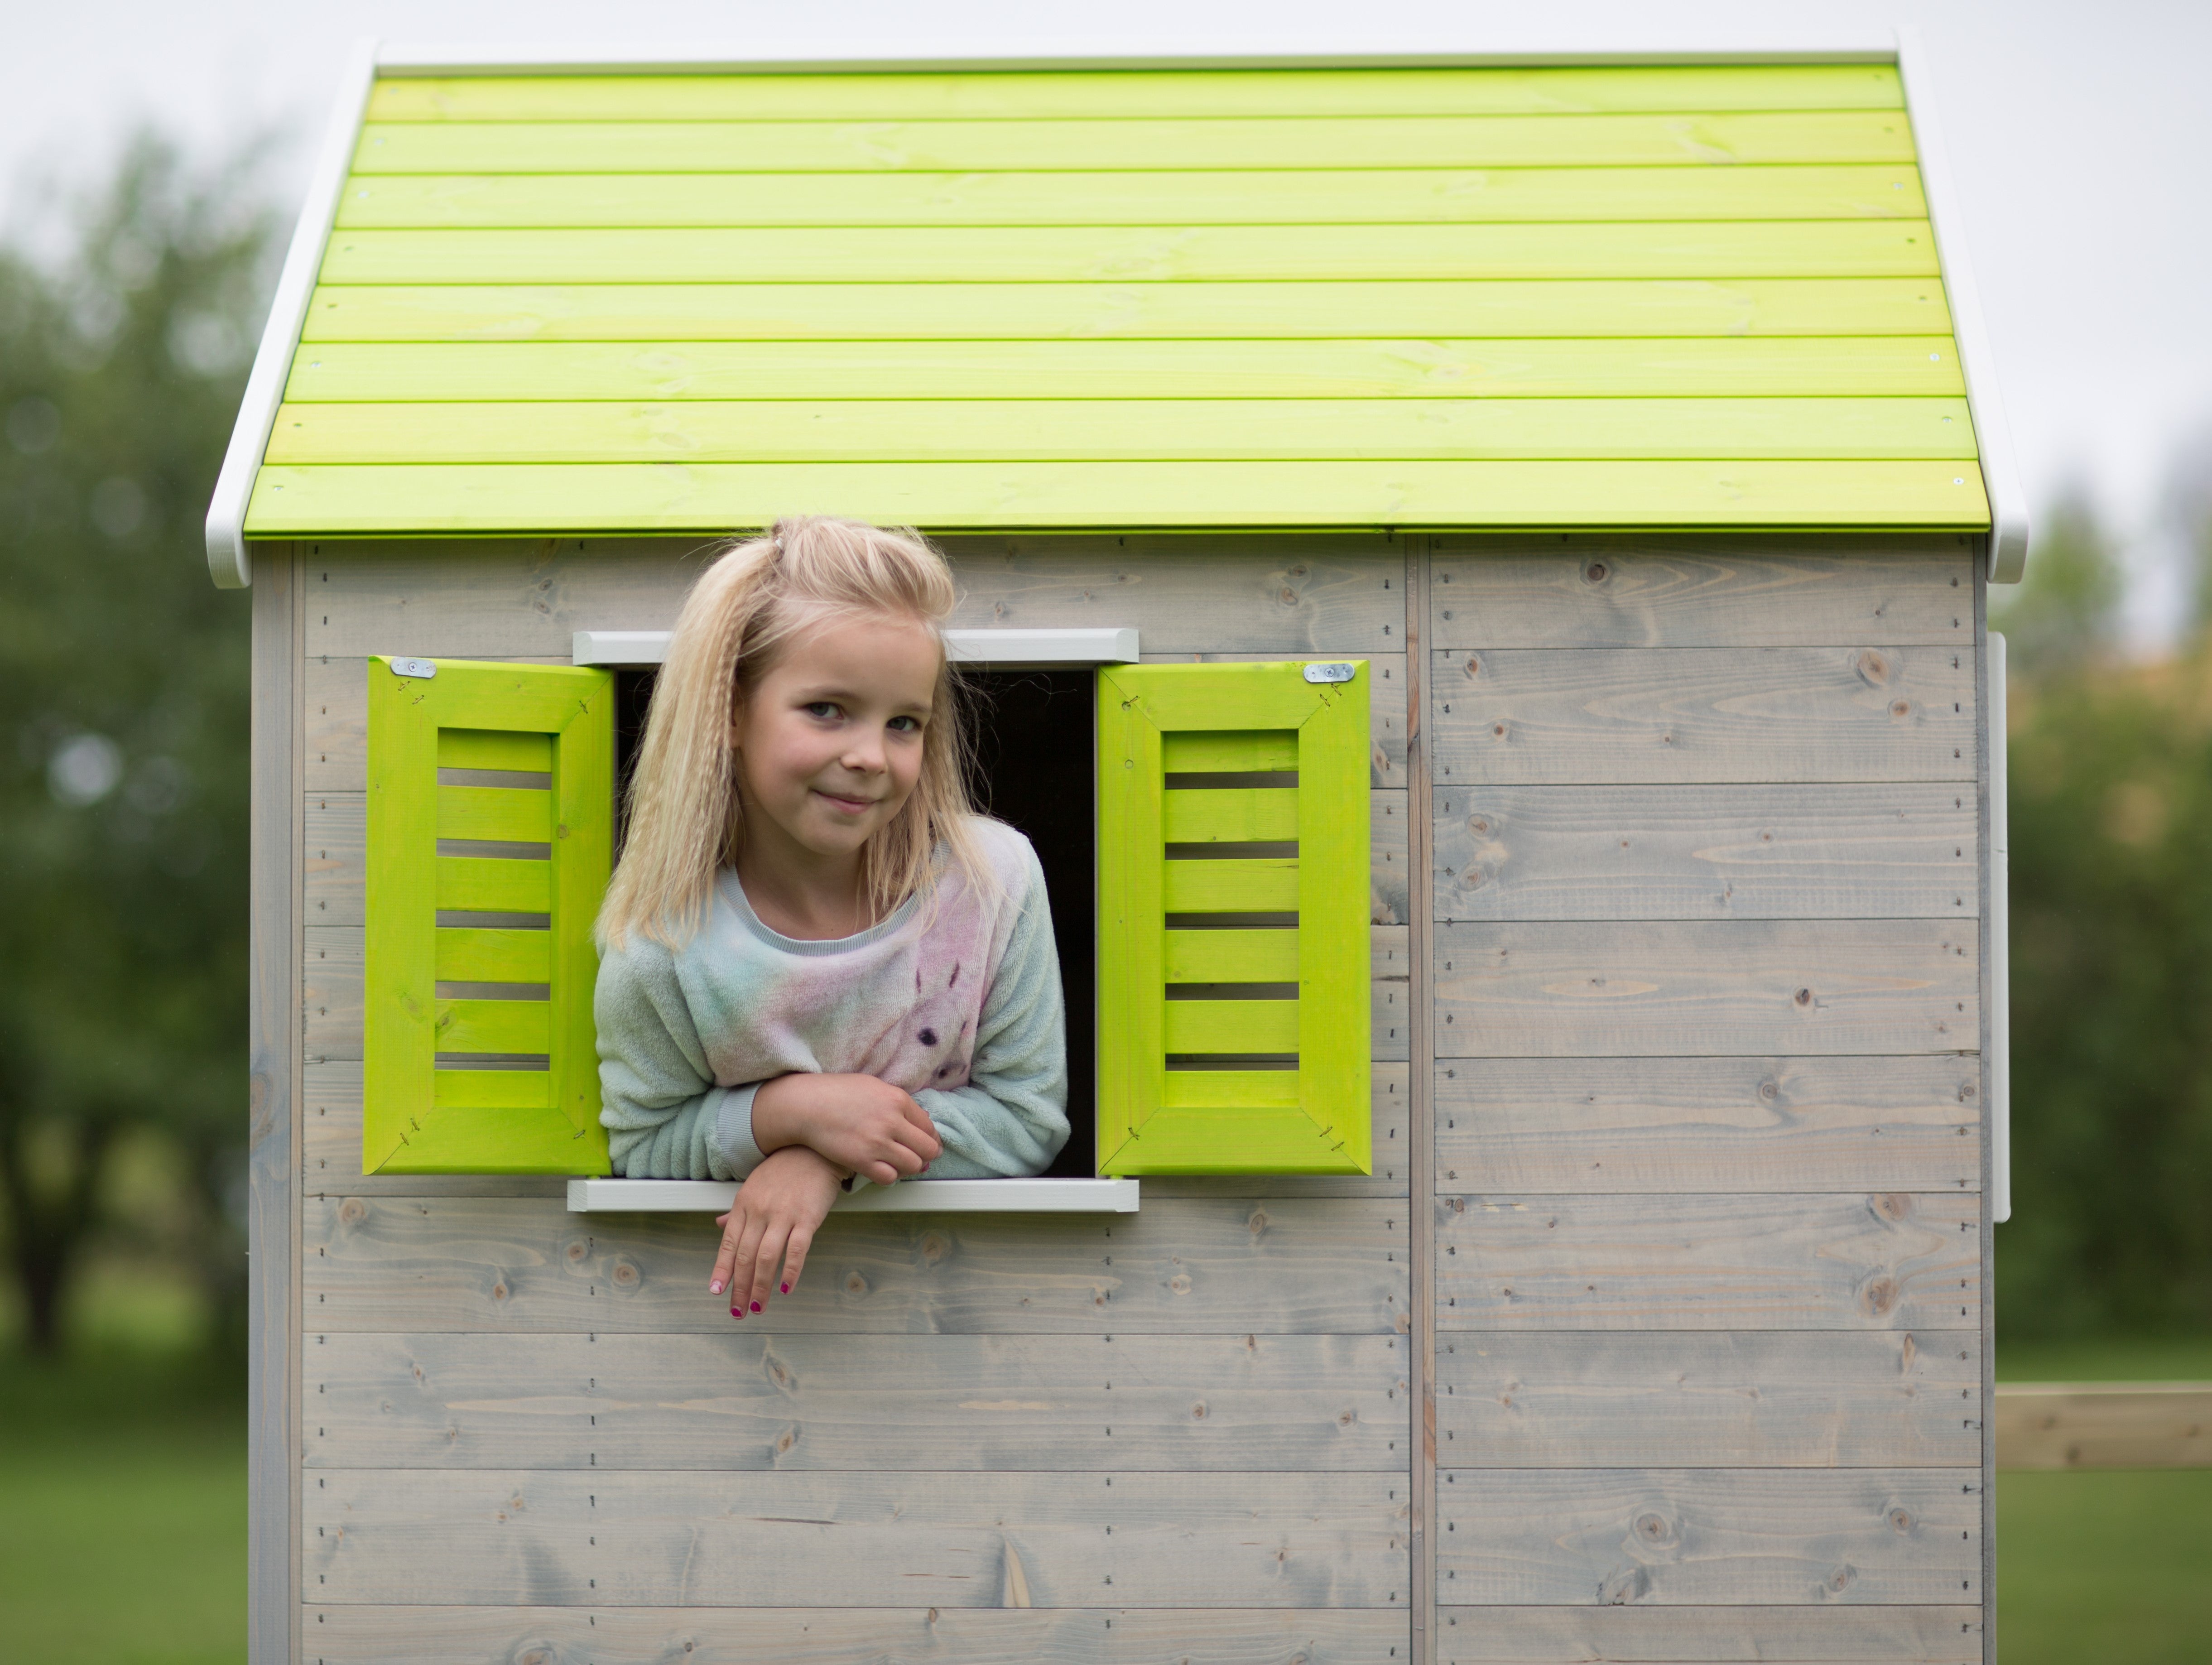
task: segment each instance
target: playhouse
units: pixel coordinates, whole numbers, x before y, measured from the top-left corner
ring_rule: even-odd
[[[337,109],[208,523],[215,581],[252,587],[254,654],[252,1641],[258,1662],[1159,1662],[1981,1661],[1990,1656],[1990,1226],[2004,1207],[2002,757],[1984,586],[2019,578],[2027,540],[1923,76],[1907,42],[1826,51],[1207,61],[476,62],[367,48]],[[964,593],[949,642],[981,696],[984,793],[1043,858],[1068,997],[1073,1143],[1048,1176],[864,1188],[831,1214],[799,1291],[739,1328],[704,1285],[725,1186],[612,1175],[597,1120],[589,924],[621,836],[615,808],[679,599],[721,538],[815,511],[919,527],[948,553]]]

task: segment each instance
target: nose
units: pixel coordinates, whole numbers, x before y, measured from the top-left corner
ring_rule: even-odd
[[[880,737],[872,732],[855,738],[840,761],[843,767],[854,774],[871,775],[884,772],[887,766],[884,750]]]

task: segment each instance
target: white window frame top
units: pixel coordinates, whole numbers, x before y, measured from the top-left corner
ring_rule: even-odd
[[[888,1188],[860,1184],[835,1205],[840,1212],[981,1212],[1037,1213],[1139,1212],[1139,1183],[1133,1179],[1000,1178],[911,1181]],[[1139,661],[1139,631],[1134,626],[1066,628],[949,629],[944,632],[951,659],[957,663],[1005,668],[1093,665]],[[569,1212],[726,1212],[738,1188],[728,1182],[639,1179],[577,1179],[568,1183]],[[574,663],[620,669],[649,667],[665,663],[670,631],[586,629],[573,633]]]
[[[956,663],[1006,668],[1034,668],[1055,665],[1091,665],[1139,662],[1139,632],[1135,626],[1025,629],[948,629],[944,633],[950,659]],[[672,632],[665,630],[581,629],[573,634],[572,653],[574,665],[623,668],[654,666],[664,663]]]

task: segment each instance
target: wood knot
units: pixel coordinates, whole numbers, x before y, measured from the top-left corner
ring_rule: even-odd
[[[357,1225],[366,1219],[368,1211],[367,1203],[362,1199],[349,1197],[341,1203],[337,1216],[341,1224],[349,1226]]]
[[[570,1238],[564,1245],[562,1252],[565,1259],[572,1265],[580,1265],[586,1258],[590,1251],[588,1243],[582,1237]]]
[[[1855,670],[1869,684],[1881,685],[1890,678],[1892,666],[1887,656],[1878,650],[1869,649],[1862,650],[1855,662]]]
[[[1777,1101],[1779,1096],[1778,1084],[1771,1078],[1761,1082],[1758,1089],[1758,1095],[1762,1101],[1771,1103]]]
[[[1256,1210],[1249,1217],[1247,1224],[1248,1231],[1256,1239],[1265,1233],[1270,1224],[1269,1217],[1264,1209]]]
[[[1467,823],[1470,831],[1477,836],[1486,836],[1491,833],[1492,824],[1489,819],[1483,816],[1470,817]]]
[[[1863,1310],[1874,1316],[1886,1316],[1896,1306],[1901,1292],[1895,1279],[1885,1274],[1871,1280],[1862,1291],[1860,1303]]]
[[[775,1443],[775,1449],[779,1454],[787,1454],[795,1443],[795,1434],[793,1431],[786,1430],[779,1437]]]
[[[1832,1595],[1841,1594],[1855,1583],[1858,1576],[1856,1567],[1848,1563],[1834,1570],[1824,1582],[1824,1588]]]
[[[1893,1530],[1901,1534],[1909,1534],[1914,1525],[1913,1518],[1908,1510],[1900,1506],[1893,1508],[1887,1515],[1887,1521]]]
[[[611,1270],[611,1280],[617,1287],[629,1289],[636,1287],[641,1283],[641,1273],[635,1263],[626,1259],[617,1259]]]
[[[1192,1288],[1192,1282],[1188,1273],[1179,1273],[1169,1279],[1168,1287],[1171,1291],[1179,1295],[1189,1293]]]
[[[1802,1009],[1808,1009],[1814,1005],[1814,994],[1808,987],[1802,987],[1797,990],[1793,997],[1794,1004]]]
[[[1911,715],[1911,708],[1910,702],[1904,699],[1899,699],[1893,702],[1889,708],[1889,714],[1894,719],[1904,719]]]
[[[869,1286],[863,1276],[856,1271],[848,1273],[843,1283],[843,1288],[848,1294],[856,1296],[863,1295],[867,1292]]]
[[[1463,663],[1463,672],[1468,678],[1474,678],[1479,676],[1480,669],[1480,656],[1471,655]]]
[[[1502,739],[1507,737],[1508,725],[1501,720],[1493,724],[1492,732],[1493,738]]]
[[[1583,570],[1583,577],[1585,582],[1593,586],[1603,584],[1611,574],[1607,563],[1601,561],[1593,561],[1585,564]]]
[[[1194,1402],[1192,1410],[1193,1419],[1202,1420],[1207,1414],[1207,1407],[1204,1401]]]
[[[1879,1194],[1874,1200],[1875,1209],[1885,1218],[1895,1222],[1902,1222],[1912,1215],[1914,1208],[1913,1198],[1909,1193]]]
[[[1286,586],[1279,592],[1278,598],[1280,603],[1286,606],[1295,606],[1297,603],[1297,592]]]
[[[503,1279],[495,1282],[491,1288],[490,1294],[495,1302],[502,1302],[509,1297],[509,1288]]]
[[[925,1264],[935,1266],[944,1260],[949,1253],[950,1246],[949,1241],[942,1233],[933,1231],[924,1233],[920,1242],[919,1251]]]
[[[1632,1604],[1648,1594],[1650,1582],[1648,1571],[1641,1566],[1617,1571],[1607,1577],[1598,1588],[1598,1599],[1601,1604],[1616,1606]]]
[[[1672,1534],[1670,1524],[1664,1516],[1655,1511],[1648,1511],[1637,1517],[1634,1522],[1634,1530],[1638,1538],[1649,1543],[1659,1543],[1667,1540]]]

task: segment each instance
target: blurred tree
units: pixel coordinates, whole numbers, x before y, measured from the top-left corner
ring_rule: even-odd
[[[243,1249],[234,1221],[246,1123],[245,1054],[248,607],[208,582],[199,526],[238,403],[265,281],[271,222],[247,161],[196,179],[163,143],[142,137],[81,220],[75,256],[59,270],[0,253],[0,1222],[33,1347],[52,1349],[68,1276],[95,1229],[131,1234],[133,1223],[100,1218],[105,1159],[125,1130],[155,1123],[174,1144],[192,1194],[183,1241],[143,1246],[185,1258],[214,1292],[226,1329],[242,1336]]]
[[[2062,497],[2037,523],[2033,550],[2024,582],[2015,587],[1992,587],[1990,626],[2006,634],[2012,669],[2026,677],[2047,676],[2109,657],[2116,646],[2125,580],[2110,539],[2086,495],[2075,492]]]
[[[2010,782],[2014,1218],[1998,1233],[2000,1323],[2011,1334],[2205,1328],[2212,1324],[2212,1051],[2203,1026],[2212,1006],[2212,653],[2201,640],[2177,661],[2128,666],[2100,656],[2112,627],[2105,592],[2108,542],[2082,508],[2051,516],[2050,542],[2038,541],[2024,593],[2005,616],[2017,645],[2011,708]]]

